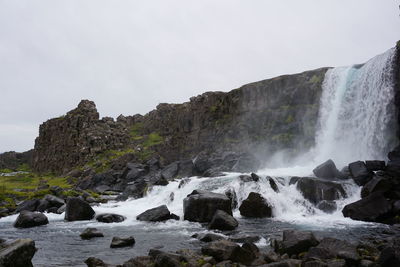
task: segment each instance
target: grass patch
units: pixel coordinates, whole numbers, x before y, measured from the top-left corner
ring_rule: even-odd
[[[143,138],[142,131],[143,133],[143,123],[138,122],[133,125],[130,130],[130,135],[132,140],[142,140]]]
[[[164,142],[164,138],[162,137],[157,133],[153,132],[154,133],[150,133],[147,138],[144,142],[143,144],[145,148],[148,148],[153,146],[156,145],[160,144]]]

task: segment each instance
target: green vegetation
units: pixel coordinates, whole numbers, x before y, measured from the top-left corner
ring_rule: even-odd
[[[73,186],[68,183],[68,182],[66,177],[56,177],[49,174],[45,175],[40,175],[32,173],[20,173],[13,176],[0,176],[0,202],[5,202],[0,205],[0,207],[13,208],[15,207],[15,199],[20,200],[35,198],[41,198],[47,194],[51,194],[50,189],[43,189],[37,190],[38,186],[41,185],[46,184],[50,186],[58,186],[65,189],[69,189]]]
[[[142,123],[138,122],[140,123],[136,123],[131,127],[130,131],[130,135],[132,140],[139,140],[143,139],[142,130],[143,132],[143,123]]]
[[[286,120],[285,122],[289,124],[290,123],[294,122],[294,119],[292,115],[289,115]]]
[[[163,143],[164,141],[163,137],[161,137],[158,133],[152,132],[154,133],[149,134],[147,138],[144,142],[143,145],[145,148],[149,148],[155,145],[157,145]]]
[[[134,149],[126,149],[124,150],[109,150],[104,152],[97,155],[95,159],[94,159],[88,163],[86,165],[92,168],[97,172],[103,172],[111,167],[112,161],[116,159],[129,153],[134,153]]]
[[[10,173],[15,172],[13,170],[9,169],[0,169],[0,173]]]
[[[322,77],[317,75],[313,75],[310,80],[311,83],[318,83],[322,82]]]

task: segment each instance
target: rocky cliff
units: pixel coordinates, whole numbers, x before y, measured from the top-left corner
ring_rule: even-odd
[[[276,150],[288,149],[293,155],[304,147],[310,147],[313,143],[322,84],[327,67],[298,74],[282,76],[245,85],[229,92],[208,92],[190,99],[190,101],[182,104],[159,104],[156,109],[143,116],[139,115],[127,117],[121,116],[115,121],[110,118],[99,119],[99,115],[93,102],[84,100],[73,110],[61,117],[49,120],[40,126],[39,135],[35,143],[33,166],[36,171],[43,172],[49,171],[60,173],[88,162],[98,155],[111,150],[122,150],[133,153],[140,161],[155,155],[159,156],[165,164],[178,160],[195,158],[197,154],[222,154],[226,152],[245,152],[249,151],[262,157],[272,155]]]

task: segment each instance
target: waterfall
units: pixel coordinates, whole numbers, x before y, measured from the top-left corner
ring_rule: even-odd
[[[328,70],[325,76],[320,104],[319,121],[319,129],[316,135],[316,146],[314,150],[315,162],[322,162],[331,157],[340,166],[356,160],[385,159],[388,151],[394,146],[395,140],[396,125],[394,116],[395,112],[394,99],[393,64],[395,48],[375,57],[362,65],[356,65],[349,67],[339,67]]]

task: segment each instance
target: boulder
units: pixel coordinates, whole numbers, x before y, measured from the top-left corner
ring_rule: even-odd
[[[367,168],[365,163],[361,161],[358,161],[348,164],[350,173],[353,179],[357,185],[361,186],[365,185],[368,181],[372,179],[373,173],[367,169]]]
[[[308,200],[312,203],[316,205],[320,202],[324,200],[331,201],[346,197],[347,195],[344,189],[340,183],[329,181],[321,180],[313,178],[307,177],[303,177],[298,179],[296,187],[302,194],[304,198]]]
[[[156,222],[165,221],[171,219],[171,214],[166,205],[163,205],[147,210],[136,217],[137,220],[141,221],[145,221]]]
[[[113,248],[118,248],[122,247],[133,246],[135,244],[135,240],[133,236],[129,236],[131,237],[113,237],[110,247]]]
[[[400,266],[400,253],[399,248],[396,248],[387,246],[383,248],[377,261],[377,266],[381,266],[396,267]]]
[[[122,267],[145,267],[154,265],[153,259],[149,256],[137,256],[139,257],[132,258],[122,264]]]
[[[237,243],[254,243],[258,242],[261,238],[262,237],[255,235],[256,236],[243,235],[245,236],[240,235],[238,236],[233,236],[228,239],[230,241]]]
[[[226,196],[222,194],[215,193],[199,190],[195,190],[190,194],[183,200],[184,212],[184,219],[189,221],[202,222],[210,222],[213,216],[218,209],[224,211],[230,215],[232,215],[232,209],[231,207],[232,203],[230,199]]]
[[[5,267],[31,267],[33,266],[31,261],[36,251],[35,242],[31,239],[18,239],[13,242],[0,249],[0,266]]]
[[[319,178],[326,179],[333,179],[337,177],[339,172],[339,171],[336,167],[335,163],[330,159],[325,162],[321,164],[314,169],[313,170],[314,175]]]
[[[400,159],[393,161],[389,161],[387,164],[385,171],[387,174],[393,177],[399,177],[400,175]]]
[[[88,258],[84,261],[86,263],[87,267],[110,267],[112,266],[106,263],[100,259],[94,257],[90,257]]]
[[[17,206],[16,211],[17,213],[25,210],[28,211],[36,211],[37,208],[40,203],[40,200],[38,199],[30,199],[32,200],[27,200],[23,202]]]
[[[272,177],[267,177],[268,180],[271,188],[277,193],[279,193],[279,189],[276,183]]]
[[[355,220],[367,221],[374,222],[382,222],[390,216],[392,206],[390,202],[386,200],[386,198],[379,192],[375,192],[377,193],[373,193],[362,199],[353,203],[346,205],[342,211],[342,212],[345,217],[349,217]]]
[[[59,208],[65,204],[64,200],[56,196],[52,195],[46,195],[43,199],[49,203],[49,207],[54,207]]]
[[[350,243],[346,241],[328,237],[322,239],[318,245],[314,248],[310,249],[307,255],[308,258],[331,259],[339,258],[340,259],[344,259],[349,266],[355,266],[360,259],[360,257],[357,250],[357,246]]]
[[[68,198],[66,205],[65,214],[65,220],[69,221],[86,220],[90,220],[94,218],[95,213],[91,206],[88,203],[81,199],[77,197],[70,197],[72,198]]]
[[[121,215],[109,213],[105,213],[107,214],[101,214],[96,216],[96,220],[100,222],[107,223],[116,223],[123,222],[125,219],[125,217]]]
[[[248,196],[248,198],[244,200],[239,208],[240,214],[245,217],[251,217],[255,218],[270,217],[272,216],[272,209],[268,204],[264,198],[259,194],[254,192],[251,192]]]
[[[232,210],[237,208],[238,204],[237,197],[237,195],[234,189],[232,188],[228,188],[224,193],[231,201],[231,206]]]
[[[385,161],[375,160],[366,160],[365,163],[367,170],[371,172],[372,171],[376,171],[385,170],[386,166],[386,165]]]
[[[186,262],[179,254],[166,252],[165,252],[160,252],[154,259],[154,267],[180,267],[185,265],[182,263],[186,263]]]
[[[218,261],[222,261],[231,259],[235,250],[236,249],[240,247],[239,245],[230,241],[224,240],[218,240],[220,241],[215,241],[210,243],[205,246],[203,246],[201,250],[203,254],[208,255],[213,257]]]
[[[122,175],[123,179],[124,177],[127,182],[132,182],[136,180],[138,178],[146,174],[145,167],[144,165],[136,163],[127,163],[126,167]]]
[[[163,178],[168,181],[169,180],[173,179],[178,173],[179,167],[179,162],[174,162],[170,164],[169,165],[162,169],[161,174],[162,178]]]
[[[160,177],[155,183],[154,181],[154,185],[161,186],[165,186],[169,184],[169,182],[164,177]]]
[[[278,246],[274,249],[281,254],[296,255],[300,253],[308,251],[310,248],[319,245],[317,240],[312,232],[305,231],[289,230],[283,231],[283,237],[282,242],[280,242]]]
[[[209,229],[228,230],[234,230],[238,225],[238,223],[236,219],[232,216],[225,212],[226,211],[217,210],[214,215],[209,225],[208,226]]]
[[[217,234],[211,233],[207,233],[205,234],[197,235],[197,237],[200,241],[205,242],[211,242],[220,240],[225,239],[223,236]]]
[[[378,192],[384,192],[388,191],[392,188],[392,184],[389,179],[377,176],[374,176],[368,183],[364,185],[361,191],[361,197],[364,198],[371,194],[371,193]]]
[[[49,202],[43,199],[41,199],[40,201],[39,199],[39,204],[36,209],[36,211],[43,212],[47,210],[47,209],[51,207],[50,206]]]
[[[86,228],[80,235],[81,238],[84,239],[89,239],[97,237],[104,237],[103,233],[102,233],[96,228]]]
[[[14,223],[14,227],[19,228],[27,228],[39,226],[49,224],[48,219],[44,214],[37,212],[26,211],[22,211],[19,215]]]
[[[257,174],[253,173],[250,174],[252,175],[241,175],[238,177],[240,181],[245,183],[248,182],[257,182],[261,179],[260,178]]]
[[[323,200],[317,204],[317,208],[327,213],[332,213],[337,210],[337,204],[333,201],[329,201]]]

